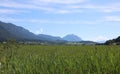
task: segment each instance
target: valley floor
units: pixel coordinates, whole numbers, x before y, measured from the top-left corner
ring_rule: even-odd
[[[0,74],[120,74],[120,46],[62,46],[64,45],[58,46],[49,46],[31,45],[12,45],[8,46],[4,45],[0,45]]]

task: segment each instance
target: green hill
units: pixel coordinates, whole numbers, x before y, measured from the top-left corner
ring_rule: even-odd
[[[104,43],[107,45],[120,45],[120,36],[116,38],[115,39],[109,40]]]

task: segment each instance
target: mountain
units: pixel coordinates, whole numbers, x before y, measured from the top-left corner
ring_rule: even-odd
[[[38,37],[34,34],[23,28],[19,26],[17,26],[11,23],[5,23],[0,21],[0,38],[1,42],[3,40],[11,39],[22,40],[40,40],[39,37]]]
[[[11,34],[6,30],[5,31],[4,27],[1,26],[1,21],[0,23],[0,41],[13,37],[9,35]]]
[[[43,40],[45,40],[53,42],[66,42],[66,41],[59,37],[51,36],[51,35],[39,34],[38,37],[39,37]]]
[[[109,40],[104,43],[107,45],[120,45],[120,36],[116,38],[115,39]]]
[[[82,39],[76,35],[72,34],[68,34],[70,35],[65,35],[67,36],[63,37],[64,40],[72,42],[77,42],[82,41]]]
[[[61,43],[66,42],[66,41],[59,37],[56,37],[48,35],[40,34],[41,35],[36,35],[33,33],[22,27],[14,25],[15,24],[9,23],[5,23],[0,21],[0,41],[5,41],[11,39],[16,39],[18,41],[30,41],[41,42],[56,43]]]

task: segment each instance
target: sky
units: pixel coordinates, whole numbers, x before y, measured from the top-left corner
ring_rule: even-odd
[[[21,26],[36,34],[45,34],[62,37],[68,34],[73,34],[77,35],[83,39],[83,40],[102,41],[103,41],[115,38],[119,36],[120,34],[120,0],[0,0],[0,21],[12,23],[18,26]]]

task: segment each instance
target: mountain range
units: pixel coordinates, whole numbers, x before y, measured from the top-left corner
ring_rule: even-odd
[[[59,43],[74,42],[80,42],[87,43],[88,41],[86,41],[86,42],[81,39],[81,38],[76,35],[72,34],[67,35],[62,38],[57,36],[53,36],[44,34],[41,34],[37,35],[22,27],[18,26],[15,25],[11,23],[7,23],[3,22],[0,21],[0,41],[5,41],[10,39],[14,39],[18,41],[26,41],[24,42],[29,41],[42,42],[46,42]],[[94,43],[91,41],[89,41],[89,44],[91,42]]]
[[[60,37],[57,37],[49,35],[41,34],[37,35],[22,27],[18,26],[15,25],[11,23],[7,23],[3,22],[0,21],[0,41],[4,41],[10,39],[16,39],[18,41],[35,41],[50,42],[66,42],[70,40],[70,39],[66,39],[68,38],[65,39]],[[71,42],[72,41],[75,41],[73,40],[71,38]],[[73,36],[74,38],[74,35],[70,35]]]

